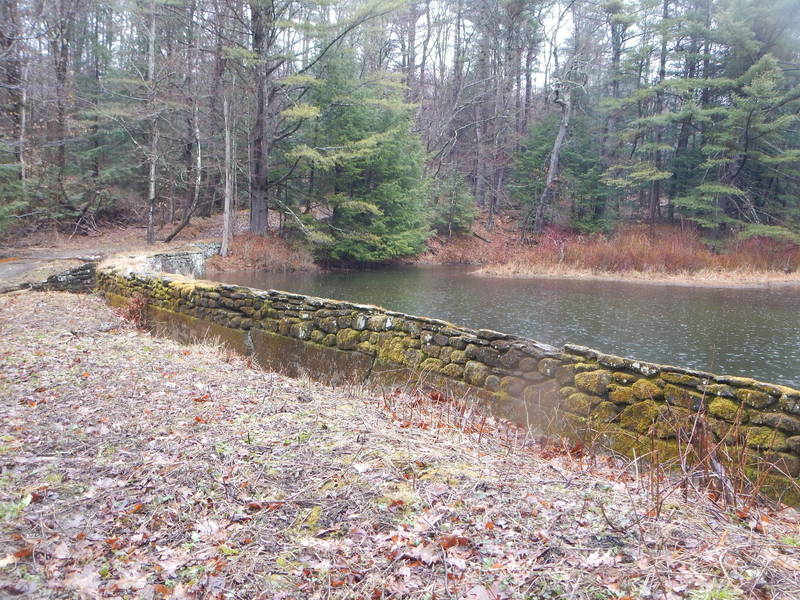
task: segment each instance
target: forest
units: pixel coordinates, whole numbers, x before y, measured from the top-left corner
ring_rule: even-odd
[[[795,0],[173,0],[0,0],[0,229],[5,237],[55,227],[72,234],[88,234],[107,223],[140,225],[149,242],[173,239],[194,217],[225,214],[223,254],[227,249],[234,211],[247,211],[252,235],[277,234],[305,243],[318,260],[331,264],[371,264],[420,253],[431,234],[449,237],[468,230],[476,218],[490,230],[500,215],[513,221],[521,240],[533,239],[552,226],[579,233],[612,232],[625,224],[690,227],[706,240],[770,238],[797,243],[800,217],[800,4]]]

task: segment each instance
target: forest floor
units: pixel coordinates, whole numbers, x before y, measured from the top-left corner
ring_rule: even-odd
[[[135,329],[95,296],[23,291],[0,296],[0,594],[4,597],[49,598],[238,599],[379,598],[492,600],[518,598],[627,599],[791,599],[800,597],[800,513],[791,508],[726,510],[692,490],[684,497],[677,480],[651,477],[611,457],[592,456],[484,417],[462,404],[415,392],[332,387],[264,372],[212,342],[186,347]]]

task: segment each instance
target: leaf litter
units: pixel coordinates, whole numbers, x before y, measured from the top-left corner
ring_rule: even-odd
[[[646,475],[638,477],[624,462],[536,436],[481,413],[467,402],[413,389],[371,390],[355,386],[338,388],[264,372],[214,342],[185,346],[138,331],[107,307],[99,297],[27,292],[0,296],[0,596],[42,598],[242,599],[359,598],[449,598],[484,600],[523,598],[627,599],[640,598],[800,598],[800,533],[797,510],[756,508],[745,516],[721,509],[710,498],[694,495],[652,499]]]

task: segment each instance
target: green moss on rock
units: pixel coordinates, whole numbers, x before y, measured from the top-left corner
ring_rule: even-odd
[[[612,382],[612,377],[610,372],[606,370],[596,370],[592,371],[579,373],[575,374],[575,384],[578,389],[594,395],[603,395],[607,394],[609,384]]]
[[[745,423],[748,418],[748,411],[730,399],[719,397],[715,397],[708,406],[708,412],[713,416],[731,422],[738,420],[741,423]]]
[[[464,368],[460,364],[450,363],[442,368],[442,373],[448,377],[455,379],[460,379],[463,375]]]
[[[793,435],[800,435],[800,419],[782,413],[770,412],[755,412],[750,420],[754,424],[768,426],[772,428],[781,430]]]
[[[351,350],[355,349],[360,341],[360,331],[352,329],[341,329],[336,335],[336,346],[343,350]]]
[[[563,401],[562,406],[565,411],[583,416],[587,416],[592,412],[593,408],[603,402],[602,398],[581,392],[578,392],[571,395]]]
[[[663,391],[665,400],[670,404],[683,407],[694,411],[698,411],[704,406],[704,396],[696,392],[684,389],[675,385],[670,384],[665,386]]]
[[[660,415],[660,409],[658,404],[652,400],[645,400],[631,405],[624,409],[620,416],[620,426],[627,430],[642,434],[646,434]]]
[[[469,383],[476,386],[481,386],[490,372],[488,366],[476,361],[468,361],[464,369],[464,379]]]
[[[745,388],[736,390],[735,394],[738,399],[748,405],[758,409],[763,409],[773,404],[776,400],[775,398],[763,392]]]
[[[626,386],[611,384],[609,388],[608,396],[611,401],[617,404],[632,404],[638,400],[634,395],[632,388]]]
[[[741,428],[745,437],[747,445],[752,448],[763,450],[769,450],[779,452],[788,449],[787,436],[779,431],[766,427],[747,427]]]
[[[659,400],[663,399],[663,390],[654,381],[646,379],[640,379],[632,385],[632,390],[635,397],[641,400],[645,400],[649,399],[654,400]]]

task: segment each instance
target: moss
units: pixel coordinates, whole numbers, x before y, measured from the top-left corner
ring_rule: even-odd
[[[698,386],[698,390],[704,393],[731,399],[736,398],[734,389],[725,384],[709,384],[707,385],[702,385]]]
[[[501,390],[501,380],[499,376],[493,375],[488,375],[484,383],[484,387],[490,391],[495,392]],[[505,391],[503,392],[507,394],[509,392]]]
[[[343,350],[352,350],[356,348],[360,340],[360,332],[353,329],[341,329],[336,335],[336,346]]]
[[[796,454],[800,454],[800,436],[792,436],[787,439],[787,444],[790,450]]]
[[[576,388],[572,386],[564,386],[559,389],[559,394],[563,397],[565,398],[573,394],[578,392],[577,388]]]
[[[405,342],[406,338],[389,334],[390,335],[382,340],[378,347],[378,356],[389,364],[399,365],[404,363],[405,357],[406,346]]]
[[[504,376],[500,381],[500,389],[505,393],[507,393],[513,396],[520,396],[527,384],[527,382],[521,378],[509,376]]]
[[[466,364],[467,360],[466,352],[463,350],[453,350],[450,356],[450,362],[458,364]]]
[[[377,354],[377,350],[375,346],[367,341],[363,341],[358,344],[356,348],[357,351],[366,354],[373,356]]]
[[[468,361],[464,370],[464,379],[469,383],[473,385],[480,386],[482,385],[489,374],[489,368],[477,361]]]
[[[758,409],[762,409],[769,406],[775,402],[775,398],[763,392],[744,388],[736,390],[735,394],[738,399],[748,405]]]
[[[442,361],[437,358],[428,358],[423,360],[419,366],[422,371],[434,371],[438,372],[443,366]]]
[[[632,391],[635,397],[641,400],[645,400],[650,399],[655,400],[659,400],[663,399],[663,390],[654,381],[646,379],[639,379],[632,387]]]
[[[662,371],[660,374],[661,379],[669,383],[693,387],[699,386],[705,382],[702,379],[698,377],[686,374],[666,371]]]
[[[587,416],[592,412],[593,408],[603,402],[603,399],[599,397],[580,392],[578,392],[571,395],[563,401],[562,406],[565,411],[580,415]]]
[[[463,375],[464,370],[462,366],[454,363],[450,363],[442,368],[442,373],[447,376],[454,379],[460,379]]]
[[[782,413],[768,412],[757,412],[752,415],[751,422],[757,425],[765,425],[775,429],[779,429],[793,435],[800,434],[800,419],[786,415]]]
[[[624,385],[629,385],[633,383],[639,379],[639,376],[624,372],[614,372],[612,375],[614,382]]]
[[[787,439],[786,435],[768,427],[756,427],[746,427],[742,428],[746,441],[747,445],[752,448],[776,451],[785,451],[788,447]]]
[[[620,424],[622,428],[642,434],[646,434],[655,421],[660,417],[660,407],[654,400],[645,400],[640,402],[633,404],[624,409],[620,416]]]
[[[562,362],[557,359],[551,358],[545,358],[540,360],[538,364],[538,369],[541,373],[550,377],[553,377],[557,368],[561,366]]]
[[[596,395],[603,395],[607,394],[608,386],[612,381],[611,372],[604,370],[594,370],[596,371],[583,372],[575,375],[575,385],[581,390]]]
[[[704,404],[704,396],[696,392],[687,390],[677,386],[669,384],[665,386],[663,391],[665,400],[670,404],[680,406],[695,411],[700,411]]]
[[[535,358],[528,357],[524,357],[519,362],[519,369],[524,372],[538,371],[538,363]]]
[[[748,418],[748,411],[732,400],[720,397],[716,397],[708,406],[708,412],[713,416],[731,422],[738,421],[745,424]]]
[[[786,393],[781,395],[779,402],[780,408],[784,411],[793,414],[800,414],[800,393]]]
[[[610,383],[609,388],[608,396],[611,401],[618,404],[634,404],[637,400],[634,395],[632,387],[623,386]]]
[[[591,419],[603,423],[609,423],[615,421],[620,414],[620,410],[614,403],[607,401],[603,401],[595,407],[591,414]]]

